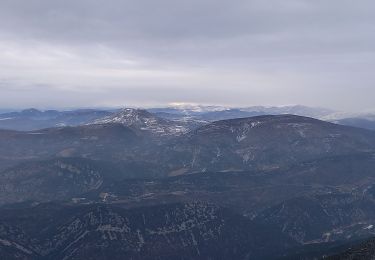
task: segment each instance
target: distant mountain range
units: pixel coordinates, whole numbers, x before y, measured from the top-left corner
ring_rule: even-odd
[[[107,111],[86,109],[70,111],[61,111],[53,110],[41,111],[34,109],[28,109],[17,112],[11,112],[0,114],[0,129],[9,129],[23,131],[30,131],[45,128],[68,126],[76,126],[85,124],[90,122],[96,119],[104,117],[113,113],[109,111]]]
[[[294,106],[272,107],[253,106],[253,107],[232,108],[213,106],[181,106],[162,108],[152,108],[147,110],[161,117],[177,119],[192,118],[197,120],[214,121],[237,118],[243,118],[262,115],[270,115],[291,114],[319,118],[325,117],[335,112],[336,111],[320,108],[314,108],[298,105]]]
[[[6,129],[22,131],[30,131],[45,128],[68,126],[75,126],[96,123],[119,122],[129,126],[136,123],[135,121],[131,122],[131,116],[136,114],[143,119],[136,124],[143,124],[144,131],[148,128],[154,133],[158,132],[161,135],[165,135],[182,133],[209,122],[237,118],[244,118],[263,115],[277,115],[290,114],[315,118],[339,124],[374,130],[375,128],[375,114],[364,113],[360,114],[340,113],[333,110],[321,108],[315,108],[297,105],[296,106],[266,107],[259,106],[235,108],[216,106],[184,105],[178,105],[164,108],[150,108],[146,110],[130,108],[105,110],[91,109],[83,109],[68,111],[64,111],[50,110],[42,111],[35,109],[28,109],[17,112],[8,112],[0,113],[0,129]],[[164,121],[165,129],[155,129],[159,125],[157,121]]]

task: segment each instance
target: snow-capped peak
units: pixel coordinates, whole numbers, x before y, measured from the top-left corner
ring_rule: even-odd
[[[173,121],[165,119],[160,118],[145,110],[132,108],[125,108],[112,115],[94,121],[92,124],[104,124],[115,123],[122,124],[126,126],[130,127],[136,130],[146,131],[154,134],[161,135],[175,135],[183,133],[187,131],[186,127],[180,123]]]

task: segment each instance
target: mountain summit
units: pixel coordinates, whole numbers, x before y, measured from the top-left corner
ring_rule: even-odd
[[[121,124],[131,128],[136,131],[147,132],[159,136],[174,135],[178,135],[187,132],[187,127],[183,123],[161,118],[160,118],[145,110],[139,109],[129,108],[125,108],[112,115],[93,121],[91,124]]]
[[[254,169],[271,169],[290,164],[326,157],[363,152],[373,151],[375,146],[375,134],[371,131],[338,125],[310,118],[292,115],[279,115],[275,116],[264,116],[218,121],[205,125],[190,132],[169,148],[171,151],[169,164],[179,162],[183,169],[190,172]]]

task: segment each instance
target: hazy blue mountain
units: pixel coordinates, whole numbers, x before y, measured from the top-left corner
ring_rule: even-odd
[[[362,118],[358,117],[360,118],[346,118],[334,121],[336,122],[334,123],[345,125],[362,128],[371,130],[375,130],[375,119]]]
[[[94,120],[111,114],[113,112],[99,110],[89,109],[84,109],[69,111],[64,111],[50,110],[42,111],[34,109],[28,109],[17,112],[11,112],[0,114],[0,129],[7,129],[23,131],[30,131],[45,128],[57,127],[66,126],[76,126],[85,124]]]

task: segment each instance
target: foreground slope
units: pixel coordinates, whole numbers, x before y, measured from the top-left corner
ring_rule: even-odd
[[[60,204],[43,204],[35,207],[22,209],[2,209],[0,218],[1,244],[0,252],[17,252],[21,247],[23,254],[15,255],[14,259],[254,259],[279,253],[281,248],[292,245],[286,238],[273,233],[273,239],[269,240],[270,230],[265,227],[255,226],[251,224],[249,220],[226,209],[203,203],[179,203],[158,206],[127,209],[101,204],[82,206],[72,206]],[[273,250],[265,251],[261,247],[267,247]],[[33,219],[33,223],[24,220],[26,218]]]
[[[326,258],[326,259],[333,260],[356,260],[354,259],[363,260],[371,260],[375,258],[375,239],[373,238],[360,243],[355,245],[353,245],[353,244],[344,251],[340,253],[334,254]]]

